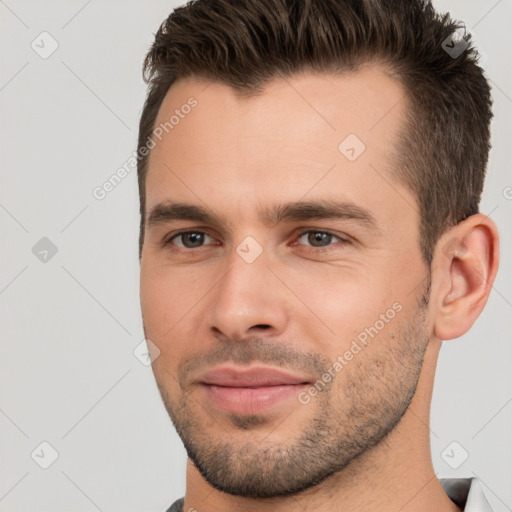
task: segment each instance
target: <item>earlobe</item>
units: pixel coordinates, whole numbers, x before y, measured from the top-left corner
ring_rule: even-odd
[[[470,217],[451,229],[441,237],[437,245],[433,265],[437,267],[436,277],[440,282],[438,287],[437,308],[434,326],[436,337],[443,340],[456,338],[466,333],[479,316],[487,301],[497,272],[499,259],[499,239],[497,229],[493,221],[481,213]]]

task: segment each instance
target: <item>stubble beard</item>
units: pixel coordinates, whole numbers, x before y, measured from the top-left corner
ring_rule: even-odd
[[[277,441],[269,442],[288,421],[293,431],[293,410],[287,418],[276,421],[276,430],[266,437],[268,442],[237,442],[237,436],[242,430],[245,438],[248,431],[266,422],[265,415],[246,416],[230,415],[226,429],[229,435],[212,420],[194,398],[183,392],[178,402],[171,403],[168,392],[156,381],[166,409],[186,449],[188,456],[208,483],[220,491],[236,496],[259,499],[289,496],[313,487],[345,468],[354,460],[378,444],[399,424],[415,394],[428,342],[428,335],[425,328],[425,314],[428,298],[421,303],[410,321],[398,323],[398,319],[393,320],[383,333],[379,333],[340,373],[332,383],[305,405],[298,403],[297,407],[309,407],[314,414],[294,437],[287,438],[281,435]],[[252,344],[252,353],[265,350],[266,340]],[[241,345],[229,345],[236,348],[232,359],[240,363]],[[213,424],[219,433],[213,433],[206,428],[207,423]],[[273,356],[267,349],[264,360],[271,361]],[[380,335],[388,338],[388,344],[379,343]],[[342,382],[336,387],[337,378]]]

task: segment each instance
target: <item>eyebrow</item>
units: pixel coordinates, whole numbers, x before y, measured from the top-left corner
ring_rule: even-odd
[[[373,214],[368,210],[350,202],[344,202],[322,199],[323,200],[290,202],[258,210],[258,219],[267,224],[275,224],[282,222],[335,219],[356,221],[370,229],[379,230],[377,221]],[[148,226],[155,226],[178,220],[187,220],[216,225],[229,229],[228,223],[212,211],[206,207],[186,203],[167,201],[157,204],[152,208],[148,218]]]

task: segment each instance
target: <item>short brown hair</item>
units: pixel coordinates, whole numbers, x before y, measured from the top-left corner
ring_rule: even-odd
[[[383,63],[393,76],[404,85],[408,101],[407,118],[393,153],[394,173],[417,197],[420,220],[420,245],[425,262],[430,265],[436,242],[445,230],[478,211],[490,146],[491,97],[489,85],[478,63],[478,55],[462,23],[453,20],[448,14],[439,15],[428,0],[195,0],[175,9],[161,25],[144,62],[143,75],[149,87],[140,122],[138,149],[143,148],[152,133],[160,106],[171,85],[179,78],[194,77],[228,85],[243,98],[260,94],[265,83],[280,76],[289,76],[302,71],[339,74],[357,69],[360,65],[375,62]],[[145,210],[145,180],[150,154],[139,159],[138,174],[141,219],[139,249],[141,255],[144,238]],[[468,47],[459,55],[447,51],[457,43]],[[462,32],[462,39],[457,40],[453,34]]]

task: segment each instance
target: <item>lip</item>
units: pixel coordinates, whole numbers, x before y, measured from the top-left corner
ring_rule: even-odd
[[[243,415],[262,413],[279,403],[296,396],[303,389],[312,383],[308,377],[290,374],[281,370],[268,367],[253,367],[248,369],[224,366],[216,368],[204,374],[199,383],[208,397],[209,403],[226,412]]]
[[[201,383],[205,384],[228,387],[246,388],[251,387],[264,387],[286,385],[307,384],[312,381],[307,377],[291,374],[279,369],[268,367],[253,367],[248,369],[230,366],[218,367],[204,374],[200,380]]]

